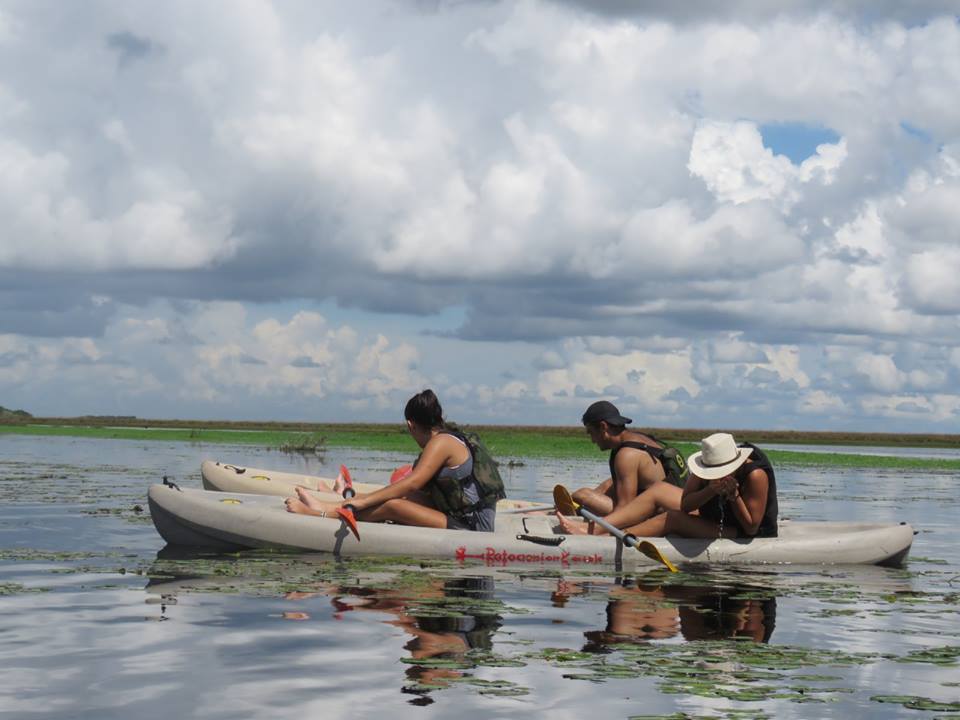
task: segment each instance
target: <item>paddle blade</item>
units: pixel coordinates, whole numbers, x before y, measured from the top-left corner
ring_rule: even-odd
[[[413,465],[407,464],[399,467],[394,470],[390,478],[390,483],[392,484],[404,479],[413,471]]]
[[[655,544],[645,540],[637,543],[636,548],[641,553],[665,566],[670,572],[674,573],[678,572],[678,568],[667,558],[666,558]]]
[[[554,504],[559,513],[566,516],[577,515],[579,506],[574,500],[568,490],[563,485],[555,485],[553,492]]]
[[[353,511],[352,506],[342,506],[337,508],[337,514],[346,524],[356,537],[359,542],[360,539],[359,532],[356,519]]]
[[[338,481],[342,480],[341,495],[347,499],[354,497],[356,493],[352,486],[352,478],[349,471],[346,466],[341,464],[339,472]]]

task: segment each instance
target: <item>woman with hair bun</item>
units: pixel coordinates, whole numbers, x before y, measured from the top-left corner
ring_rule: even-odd
[[[286,505],[289,512],[325,517],[333,516],[348,502],[358,520],[372,522],[390,521],[400,524],[436,528],[461,529],[493,532],[497,500],[504,496],[502,483],[497,487],[484,480],[478,480],[474,472],[474,453],[468,440],[462,433],[448,427],[444,421],[440,403],[433,390],[427,389],[410,398],[405,406],[404,415],[409,433],[422,450],[410,473],[375,492],[357,495],[340,503],[322,502],[298,487],[296,497],[287,498]]]

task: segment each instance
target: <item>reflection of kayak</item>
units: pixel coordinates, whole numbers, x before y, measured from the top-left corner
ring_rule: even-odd
[[[223,492],[271,495],[290,497],[295,495],[297,487],[304,487],[312,491],[319,497],[329,500],[337,499],[330,493],[325,493],[317,488],[332,488],[336,479],[331,478],[225,464],[208,460],[202,463],[201,470],[203,485],[206,489]],[[529,501],[506,499],[500,501],[497,506],[499,511],[509,510],[532,506],[544,507]],[[359,493],[368,493],[381,489],[384,485],[354,482],[353,487]]]
[[[564,567],[620,562],[626,568],[655,562],[608,536],[559,535],[555,518],[545,515],[498,513],[496,533],[433,529],[382,523],[359,522],[360,541],[337,519],[287,513],[282,498],[276,496],[215,492],[153,484],[149,491],[149,506],[156,529],[169,544],[221,549],[283,547],[348,555],[385,555],[479,561],[494,566],[531,564]],[[836,522],[806,523],[783,521],[778,538],[756,538],[748,541],[675,538],[650,538],[666,557],[677,563],[737,564],[744,563],[838,564],[899,564],[907,555],[914,535],[910,526]]]

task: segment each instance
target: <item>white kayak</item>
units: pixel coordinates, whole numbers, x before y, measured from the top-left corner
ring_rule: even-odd
[[[297,487],[309,489],[312,494],[331,501],[337,499],[330,491],[335,482],[335,478],[248,467],[207,460],[201,464],[202,485],[208,490],[237,493],[272,495],[287,497],[295,496]],[[545,508],[553,505],[544,505],[523,500],[505,499],[497,503],[497,512],[510,511],[530,507]],[[368,493],[381,489],[385,485],[355,482],[352,487],[359,493]]]
[[[287,497],[294,496],[297,487],[305,488],[314,492],[330,492],[336,480],[332,477],[316,476],[297,473],[249,467],[206,460],[201,463],[201,475],[204,488],[213,491],[274,495]],[[361,494],[379,489],[384,485],[354,482],[354,489]]]
[[[498,566],[530,565],[572,568],[609,563],[625,568],[655,565],[655,561],[610,536],[562,535],[555,518],[547,514],[498,513],[495,533],[402,526],[396,524],[359,522],[359,541],[341,520],[288,513],[280,496],[216,492],[158,484],[149,488],[149,506],[156,529],[168,544],[220,550],[274,547],[333,553],[342,556],[380,555],[444,559]],[[909,525],[838,522],[781,522],[778,538],[728,539],[648,538],[673,563],[728,564],[761,563],[818,564],[901,564],[910,549],[914,532]]]

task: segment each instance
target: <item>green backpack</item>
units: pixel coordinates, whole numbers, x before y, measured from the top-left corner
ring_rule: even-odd
[[[665,445],[659,459],[663,467],[666,477],[666,481],[679,487],[683,488],[689,475],[689,468],[682,453],[677,449],[669,445]]]
[[[457,516],[485,507],[495,507],[497,501],[506,497],[504,485],[498,469],[498,465],[478,435],[473,432],[465,432],[449,425],[443,431],[461,439],[469,448],[473,461],[473,468],[471,476],[478,483],[479,501],[471,504],[467,501],[463,491],[463,482],[450,478],[438,478],[429,483],[428,490],[435,507],[445,513]]]
[[[471,452],[473,459],[473,474],[480,488],[481,500],[495,504],[497,500],[504,499],[506,495],[503,481],[499,472],[497,463],[479,436],[473,432],[461,433]]]
[[[620,447],[626,447],[638,449],[645,451],[654,459],[660,461],[665,474],[665,481],[683,489],[689,474],[689,470],[684,457],[680,451],[647,433],[643,433],[664,447],[659,448],[639,442],[631,441],[622,443]],[[613,463],[614,452],[611,456],[610,465],[612,478],[615,471]]]

